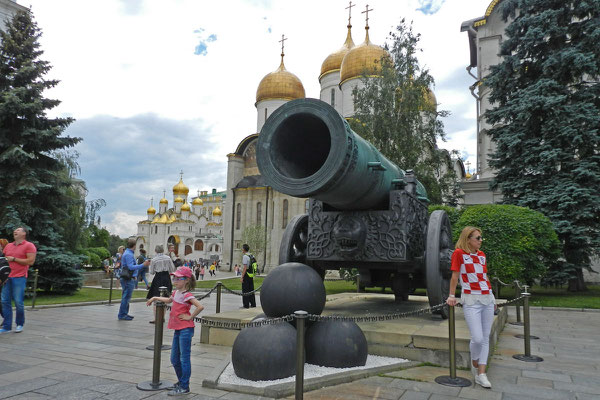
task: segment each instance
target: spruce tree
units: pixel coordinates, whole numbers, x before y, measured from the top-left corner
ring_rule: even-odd
[[[351,128],[369,141],[385,156],[404,170],[412,169],[427,190],[430,201],[434,204],[443,204],[456,205],[458,194],[456,177],[452,166],[451,153],[437,148],[437,139],[444,139],[443,125],[440,118],[448,115],[447,111],[438,110],[430,90],[435,81],[427,69],[420,66],[417,56],[420,51],[418,45],[421,36],[413,32],[411,27],[402,19],[394,32],[390,32],[391,44],[384,45],[392,58],[384,57],[381,61],[381,70],[374,79],[372,71],[364,71],[362,82],[364,86],[355,88],[353,95],[355,107],[354,117],[350,121]]]
[[[47,112],[59,104],[58,100],[45,98],[43,92],[57,85],[58,80],[45,80],[45,76],[51,68],[49,62],[39,59],[43,52],[40,48],[39,40],[41,33],[30,12],[17,12],[9,22],[5,31],[0,31],[0,173],[2,177],[2,189],[0,193],[0,229],[11,238],[14,227],[24,226],[30,229],[28,239],[36,245],[38,250],[36,262],[33,268],[40,269],[39,286],[45,289],[69,293],[81,286],[81,276],[73,267],[80,259],[66,250],[60,223],[67,219],[73,196],[67,195],[73,184],[67,167],[58,154],[65,149],[73,146],[81,139],[61,135],[73,120],[69,118],[49,118]]]
[[[546,283],[561,284],[568,278],[569,290],[577,291],[585,289],[582,276],[582,268],[589,268],[591,256],[600,250],[600,0],[575,1],[557,0],[505,0],[502,4],[503,20],[513,19],[505,30],[506,37],[501,46],[502,62],[492,68],[484,83],[491,88],[491,100],[496,107],[486,113],[487,120],[495,126],[489,132],[496,146],[489,163],[497,172],[493,186],[501,188],[505,203],[528,207],[542,212],[552,221],[561,242],[564,264],[552,267]]]

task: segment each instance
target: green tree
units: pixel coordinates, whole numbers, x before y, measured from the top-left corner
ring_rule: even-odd
[[[259,269],[264,272],[264,265],[260,265],[262,261],[261,255],[264,254],[266,247],[266,232],[264,227],[260,225],[248,225],[242,232],[242,242],[248,244],[250,248],[250,252],[254,255],[259,265]]]
[[[501,189],[505,203],[528,207],[540,211],[551,219],[562,244],[562,253],[565,261],[553,269],[555,276],[548,277],[548,283],[562,284],[567,276],[570,291],[585,290],[581,268],[589,268],[591,255],[600,251],[600,48],[600,2],[596,0],[587,1],[543,0],[504,0],[502,9],[504,20],[513,19],[506,29],[506,37],[501,46],[502,63],[492,67],[484,83],[492,89],[490,99],[496,107],[486,113],[488,122],[495,125],[489,132],[496,147],[489,164],[498,171],[493,186]]]
[[[0,31],[0,173],[3,181],[0,197],[0,229],[8,233],[21,224],[31,229],[29,239],[36,244],[38,251],[35,267],[40,269],[40,286],[48,290],[52,289],[61,292],[73,292],[81,286],[81,276],[73,267],[81,259],[67,250],[60,223],[68,217],[67,206],[71,199],[67,193],[73,183],[57,153],[75,145],[80,139],[61,135],[63,131],[73,120],[69,118],[49,118],[46,113],[59,104],[59,100],[44,98],[43,91],[57,85],[58,81],[45,79],[44,75],[51,69],[49,62],[39,59],[43,53],[38,42],[41,33],[30,12],[18,12],[8,23],[5,31]]]
[[[121,238],[117,235],[111,234],[109,238],[109,242],[108,249],[111,255],[114,256],[117,252],[119,247],[122,246],[126,246],[126,239]]]
[[[560,244],[550,220],[539,212],[526,208],[509,205],[496,205],[488,205],[472,206],[465,209],[456,223],[453,227],[453,237],[454,243],[458,240],[460,233],[465,226],[474,226],[482,230],[483,239],[482,250],[487,256],[488,272],[506,282],[516,280],[530,284],[537,280],[545,278],[549,267],[555,264],[560,253]]]
[[[355,88],[353,94],[355,114],[350,121],[352,129],[374,145],[385,156],[404,170],[412,169],[427,190],[431,203],[457,205],[457,184],[450,153],[437,147],[437,139],[444,139],[443,124],[439,118],[449,115],[448,111],[437,110],[434,97],[429,88],[434,86],[434,81],[428,70],[420,66],[417,55],[421,50],[417,47],[421,35],[413,33],[412,28],[402,19],[395,32],[391,33],[391,46],[385,44],[391,58],[381,58],[381,72],[375,72],[378,77],[373,79],[374,71],[365,71],[362,80],[364,86]]]

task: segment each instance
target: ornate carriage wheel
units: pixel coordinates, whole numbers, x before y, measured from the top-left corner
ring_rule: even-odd
[[[452,251],[452,235],[451,226],[446,212],[442,210],[435,210],[430,216],[427,229],[425,263],[426,273],[427,291],[430,307],[445,302],[449,292],[449,284],[451,276],[450,266]],[[444,319],[448,318],[448,312],[446,307],[436,313],[440,314]]]
[[[279,255],[279,264],[294,262],[302,263],[310,266],[317,271],[323,279],[325,271],[314,267],[307,259],[308,229],[308,214],[301,214],[292,218],[285,230],[281,241]]]

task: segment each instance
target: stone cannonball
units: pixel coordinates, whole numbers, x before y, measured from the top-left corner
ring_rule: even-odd
[[[304,264],[292,262],[283,264],[271,271],[264,280],[261,289],[260,297],[262,309],[267,316],[272,317],[280,317],[286,315],[292,314],[296,311],[303,310],[310,314],[320,314],[323,310],[326,299],[325,287],[321,278],[315,270]]]
[[[232,362],[235,373],[238,377],[254,381],[279,379],[289,377],[296,373],[296,331],[290,324],[283,322],[276,324],[242,329],[234,342],[232,350]]]
[[[306,362],[312,364],[321,366],[341,368],[361,366],[365,365],[368,353],[368,348],[367,341],[363,332],[355,322],[351,321],[342,321],[328,320],[315,322],[307,331],[305,339],[306,351]]]

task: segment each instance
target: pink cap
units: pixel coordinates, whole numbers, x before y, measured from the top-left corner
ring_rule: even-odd
[[[170,275],[173,275],[178,277],[182,277],[191,278],[193,275],[192,270],[188,267],[179,267],[175,272]]]

